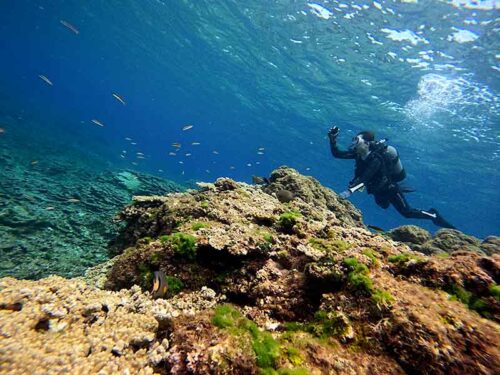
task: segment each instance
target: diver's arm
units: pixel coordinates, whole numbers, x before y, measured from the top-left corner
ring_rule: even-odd
[[[336,126],[334,126],[328,130],[328,136],[330,144],[330,149],[332,154],[335,158],[348,159],[355,159],[356,155],[354,150],[343,151],[338,148],[336,142],[337,137],[340,131],[340,129]]]
[[[332,140],[330,137],[330,149],[332,154],[335,158],[346,159],[355,159],[356,155],[354,150],[348,150],[344,151],[339,149],[336,143],[336,140]]]
[[[356,186],[360,184],[361,183],[367,184],[379,170],[382,166],[381,160],[377,157],[373,157],[375,158],[372,158],[369,164],[361,175],[355,178],[350,182],[349,187],[351,188]]]

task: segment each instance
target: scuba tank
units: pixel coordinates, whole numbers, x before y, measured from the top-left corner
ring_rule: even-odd
[[[371,151],[375,153],[380,156],[382,161],[383,167],[385,171],[385,175],[394,183],[400,182],[405,179],[406,173],[403,166],[398,153],[396,149],[392,146],[386,144],[387,139],[382,139],[382,140],[375,142],[371,145]]]

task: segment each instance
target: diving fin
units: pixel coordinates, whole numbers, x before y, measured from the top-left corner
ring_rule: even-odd
[[[432,220],[432,222],[436,225],[444,228],[455,229],[456,229],[454,226],[444,219],[436,209],[432,208],[427,211],[435,216]]]

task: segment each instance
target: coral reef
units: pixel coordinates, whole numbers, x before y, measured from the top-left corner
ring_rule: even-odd
[[[269,186],[253,186],[223,178],[211,183],[200,184],[200,189],[160,196],[139,196],[116,217],[126,223],[112,245],[113,259],[88,271],[85,280],[66,280],[57,277],[31,282],[8,278],[0,280],[0,362],[7,361],[8,371],[30,372],[41,357],[47,373],[56,367],[80,371],[176,374],[273,374],[426,373],[430,374],[467,373],[489,374],[500,372],[499,298],[500,257],[496,254],[489,256],[471,247],[480,245],[456,231],[441,232],[434,239],[416,230],[398,238],[423,244],[433,240],[439,251],[436,256],[413,251],[407,245],[368,231],[362,224],[360,213],[312,178],[303,176],[288,167],[273,172]],[[164,271],[170,286],[166,298],[153,299],[150,293],[154,271]],[[275,195],[276,190],[293,191],[294,199],[282,203]],[[494,254],[495,239],[487,241]]]

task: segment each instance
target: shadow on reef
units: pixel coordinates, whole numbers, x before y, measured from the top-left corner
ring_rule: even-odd
[[[273,172],[268,186],[253,186],[222,178],[213,183],[202,183],[199,190],[160,196],[138,197],[117,216],[126,223],[112,248],[118,255],[108,262],[89,270],[85,281],[54,278],[34,283],[9,279],[0,280],[0,318],[9,338],[0,342],[0,361],[19,345],[39,353],[36,358],[49,357],[63,350],[43,347],[37,339],[45,332],[63,332],[61,347],[81,336],[83,355],[69,358],[59,355],[60,361],[72,369],[79,368],[150,373],[173,374],[306,374],[311,373],[432,374],[499,373],[500,341],[498,333],[500,257],[494,241],[489,241],[489,256],[470,248],[433,256],[413,251],[406,245],[367,230],[362,223],[359,211],[312,178],[300,175],[293,169],[283,167]],[[150,298],[156,272],[164,276],[167,289],[160,299]],[[282,203],[276,196],[277,191],[301,187],[290,202]],[[11,355],[8,364],[12,368],[28,370],[31,362]],[[13,318],[28,333],[21,336],[12,327]],[[67,294],[73,288],[79,289],[80,301]],[[462,237],[460,232],[449,232],[447,236]],[[40,311],[37,315],[28,316],[30,311]],[[76,323],[66,326],[70,318]]]

